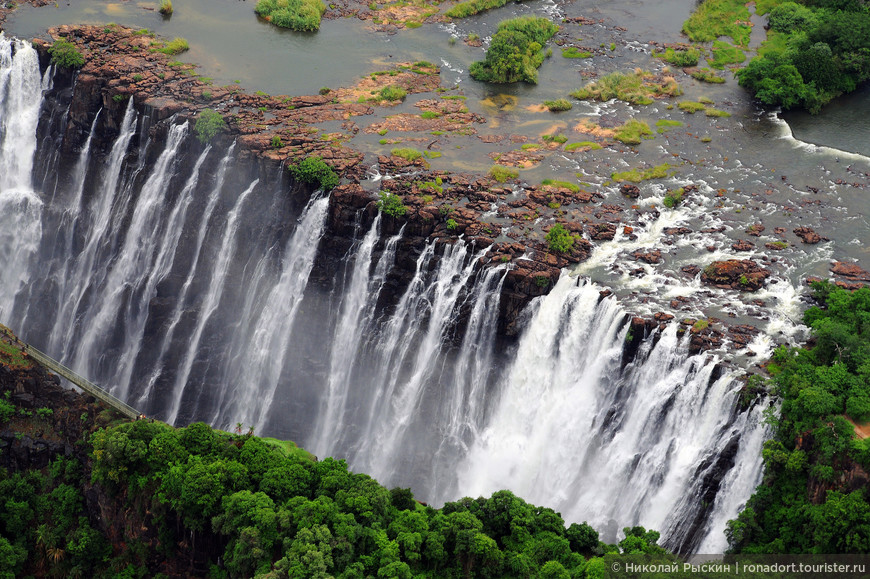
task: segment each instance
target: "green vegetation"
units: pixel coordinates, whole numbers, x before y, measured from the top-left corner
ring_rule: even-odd
[[[653,52],[654,57],[660,58],[669,63],[679,67],[692,67],[698,64],[700,53],[698,49],[693,47],[685,50],[676,50],[673,48],[667,48],[662,52]]]
[[[432,111],[424,111],[420,116],[424,119],[433,119],[438,118],[441,116],[438,112]]]
[[[690,16],[683,26],[683,31],[692,41],[701,42],[708,42],[716,40],[722,36],[729,36],[738,44],[742,46],[748,46],[751,29],[749,24],[750,16],[743,0],[705,0]]]
[[[160,52],[169,55],[175,55],[189,50],[188,42],[182,38],[177,37],[158,50]]]
[[[449,218],[446,222],[446,227],[448,231],[455,231],[458,225],[455,219]]]
[[[458,3],[445,12],[445,15],[450,18],[465,18],[479,13],[488,10],[504,6],[510,0],[470,0]]]
[[[697,333],[706,329],[709,327],[709,321],[704,319],[699,319],[693,324],[692,329],[693,332]]]
[[[720,84],[725,82],[724,78],[713,71],[709,69],[695,69],[690,71],[690,75],[697,80],[703,82]]]
[[[661,134],[666,132],[672,128],[679,127],[684,125],[684,123],[680,121],[665,119],[659,119],[655,124],[657,128],[657,132]]]
[[[494,34],[484,60],[475,62],[470,66],[470,74],[475,80],[493,83],[511,83],[521,81],[533,84],[537,83],[537,70],[545,57],[541,47],[557,32],[558,27],[546,18],[530,17],[521,17],[500,22],[496,33]]]
[[[290,173],[297,181],[317,186],[321,191],[328,192],[339,184],[339,178],[335,171],[318,156],[308,156],[298,164],[287,166]]]
[[[813,113],[818,112],[822,106],[841,94],[853,91],[861,83],[870,79],[870,13],[864,3],[844,0],[808,0],[803,3],[783,2],[774,7],[769,13],[770,35],[760,52],[738,75],[740,85],[746,87],[762,103],[787,109],[802,107]]]
[[[569,189],[571,191],[575,193],[579,192],[580,188],[577,184],[561,180],[546,179],[542,181],[542,186],[551,186]]]
[[[765,443],[763,453],[765,468],[764,479],[736,520],[730,521],[726,531],[732,551],[748,553],[863,553],[870,551],[870,505],[864,488],[852,489],[845,475],[856,467],[870,469],[870,439],[857,437],[853,422],[866,423],[870,418],[870,292],[867,288],[851,292],[818,281],[814,286],[814,295],[823,306],[810,308],[804,315],[804,323],[810,326],[816,343],[810,348],[779,347],[768,367],[770,379],[752,378],[745,388],[763,391],[766,385],[782,402],[779,417],[773,412],[767,413],[774,437]]]
[[[159,13],[165,16],[171,15],[173,12],[172,0],[161,0],[159,7]]]
[[[592,141],[581,141],[583,142],[573,143],[568,144],[563,148],[567,152],[571,152],[575,151],[579,149],[586,150],[597,150],[603,148],[599,144]]]
[[[614,72],[599,79],[572,93],[571,96],[580,100],[591,99],[605,101],[615,98],[636,105],[647,105],[653,103],[653,97],[667,95],[672,97],[683,93],[674,77],[664,77],[657,80],[651,73],[638,69],[631,73]]]
[[[562,56],[565,58],[589,58],[593,56],[591,52],[586,51],[582,51],[576,47],[572,46],[562,48]]]
[[[709,61],[710,66],[717,69],[724,69],[726,65],[740,63],[745,61],[746,57],[743,51],[739,48],[727,42],[716,40],[713,44],[712,50],[714,58]]]
[[[409,578],[508,577],[522,576],[547,578],[588,577],[605,568],[604,556],[615,557],[620,553],[663,554],[658,533],[640,527],[624,528],[625,539],[617,545],[602,544],[596,531],[586,523],[567,525],[553,509],[530,505],[509,491],[497,491],[491,497],[463,498],[436,509],[420,504],[408,488],[387,489],[365,474],[351,472],[344,460],[317,459],[293,443],[243,434],[239,423],[232,435],[199,422],[180,429],[149,420],[114,423],[100,417],[80,441],[81,452],[53,459],[45,469],[0,470],[0,577],[111,577],[124,578],[190,576],[192,561],[210,571],[195,575],[229,579],[259,577]],[[42,416],[23,419],[13,415],[13,429],[39,423],[40,428],[57,428],[49,411]],[[551,283],[545,275],[534,281],[543,287]],[[101,518],[99,525],[90,521],[96,511]]]
[[[405,215],[407,211],[407,207],[403,203],[401,196],[387,191],[381,191],[379,194],[379,198],[377,205],[379,211],[391,217],[400,217]]]
[[[519,174],[518,171],[512,168],[500,165],[493,165],[488,172],[489,176],[500,183],[504,183],[510,180],[517,178]]]
[[[395,148],[391,150],[391,155],[413,162],[423,157],[423,153],[413,148],[404,147],[406,148]]]
[[[701,110],[703,110],[707,107],[703,103],[692,101],[682,101],[677,104],[679,109],[685,112],[692,114]]]
[[[732,115],[726,111],[721,110],[710,107],[706,107],[705,110],[705,115],[708,117],[729,117]]]
[[[271,140],[271,147],[275,149],[279,149],[283,147],[284,146],[281,138],[280,135],[273,135],[272,139]]]
[[[639,182],[652,179],[659,179],[667,177],[671,168],[672,168],[668,163],[664,163],[645,170],[636,169],[623,172],[615,172],[611,174],[611,179],[615,181],[620,181]]]
[[[653,133],[648,124],[645,122],[632,119],[627,122],[623,125],[616,129],[614,137],[617,140],[628,145],[637,145],[641,143],[642,139],[647,139],[652,138]]]
[[[298,31],[318,31],[322,16],[326,10],[326,6],[321,0],[258,0],[254,11],[259,15],[271,23],[278,26]]]
[[[82,67],[85,62],[83,55],[79,52],[74,44],[62,38],[56,40],[48,49],[52,63],[59,67],[74,69]]]
[[[394,101],[402,101],[407,95],[406,89],[396,85],[389,85],[382,88],[378,93],[381,100]]]
[[[1,364],[14,369],[24,369],[31,368],[33,364],[32,360],[23,353],[20,349],[9,343],[0,341],[0,364]]]
[[[683,200],[685,191],[682,187],[672,191],[668,191],[663,199],[663,204],[669,208],[673,208],[679,205]]]
[[[199,141],[204,144],[208,142],[221,131],[225,130],[227,126],[225,121],[221,115],[216,111],[209,109],[201,111],[197,119],[194,127],[194,131]]]
[[[549,143],[553,143],[562,144],[568,141],[566,136],[562,134],[556,134],[554,135],[550,134],[546,134],[541,137],[544,142]]]
[[[544,105],[552,112],[557,112],[570,110],[573,106],[571,102],[566,99],[559,99],[553,100],[544,101]]]
[[[545,237],[550,251],[556,253],[568,253],[573,247],[575,240],[568,230],[562,225],[558,223],[551,227]]]

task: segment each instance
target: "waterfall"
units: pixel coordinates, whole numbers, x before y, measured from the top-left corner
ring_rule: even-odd
[[[761,404],[746,412],[737,408],[739,384],[711,355],[690,356],[675,323],[643,341],[634,359],[622,367],[629,317],[614,297],[603,299],[597,286],[565,273],[549,294],[527,305],[516,341],[497,335],[502,291],[512,264],[484,264],[486,251],[463,239],[425,240],[385,233],[387,220],[360,210],[355,234],[342,237],[330,228],[336,213],[327,194],[305,197],[237,150],[236,143],[202,147],[190,137],[187,124],[171,117],[153,126],[129,99],[125,109],[99,111],[77,155],[50,155],[36,137],[39,118],[43,94],[50,89],[51,72],[40,75],[38,59],[30,44],[0,36],[0,320],[19,328],[24,337],[150,415],[181,425],[200,419],[224,429],[240,422],[263,434],[292,438],[319,455],[346,458],[354,470],[369,473],[387,486],[410,486],[420,499],[437,503],[509,488],[531,502],[556,508],[569,521],[590,521],[611,541],[623,526],[639,524],[661,530],[667,545],[682,550],[722,551],[724,522],[734,517],[761,477],[761,446],[766,437]],[[43,171],[63,172],[63,178],[46,179]]]
[[[154,273],[154,254],[159,248],[162,211],[166,203],[166,183],[171,175],[172,166],[179,148],[187,132],[186,124],[171,126],[166,147],[157,160],[147,180],[141,188],[129,223],[126,228],[123,242],[117,250],[104,283],[98,290],[101,297],[94,314],[90,316],[88,332],[79,340],[74,367],[88,369],[87,375],[94,375],[93,364],[102,357],[103,353],[109,346],[110,328],[120,314],[129,322],[118,357],[123,366],[115,371],[116,375],[129,374],[125,367],[131,364],[129,357],[131,347],[138,347],[138,343],[131,344],[144,320],[138,319],[146,313],[139,311],[136,295],[149,285],[149,279]],[[180,228],[168,233],[175,236],[180,235]],[[122,379],[115,382],[120,385],[127,386]],[[119,391],[119,395],[126,396],[126,391]]]
[[[43,90],[42,79],[39,72],[38,56],[30,43],[5,37],[0,31],[0,261],[3,265],[0,280],[0,320],[9,318],[15,306],[15,296],[30,277],[29,271],[42,235],[42,200],[32,191],[31,173],[36,146],[36,131]]]
[[[248,355],[242,359],[236,358],[236,366],[221,386],[221,393],[216,406],[218,410],[211,420],[218,423],[223,416],[236,414],[241,422],[250,425],[261,424],[271,405],[284,365],[284,356],[293,335],[293,326],[297,311],[304,297],[304,292],[323,230],[329,201],[329,197],[313,198],[303,212],[295,232],[287,244],[282,262],[283,270],[278,281],[269,293],[251,336],[247,336],[243,346]],[[236,384],[245,384],[248,388],[238,389]]]
[[[66,346],[72,343],[76,326],[75,319],[80,316],[79,309],[88,306],[84,303],[93,284],[98,282],[96,275],[102,268],[94,267],[100,251],[108,241],[105,237],[111,222],[112,208],[116,199],[116,190],[122,170],[122,162],[135,132],[137,115],[131,98],[128,103],[121,126],[121,130],[106,161],[103,178],[96,197],[89,208],[87,217],[86,236],[82,251],[74,256],[73,272],[68,275],[70,286],[76,290],[68,296],[60,296],[67,299],[56,316],[49,348],[51,352],[64,352],[63,362],[71,363],[71,357],[67,354]]]
[[[209,223],[220,196],[229,163],[235,148],[234,142],[221,161],[216,176],[215,184],[211,190],[197,230],[197,235],[192,259],[183,284],[175,302],[168,326],[161,339],[155,363],[138,399],[139,405],[147,402],[157,382],[165,368],[165,359],[173,340],[176,331],[186,307],[190,290],[198,267]]]
[[[539,301],[520,342],[515,359],[502,380],[492,414],[459,468],[459,488],[471,496],[485,495],[506,486],[532,502],[549,504],[570,520],[587,520],[613,541],[619,528],[638,524],[660,530],[668,545],[677,547],[684,543],[685,522],[695,518],[702,505],[703,476],[722,453],[742,436],[741,448],[745,450],[740,495],[745,499],[760,479],[760,460],[752,457],[764,435],[761,423],[735,411],[740,385],[728,375],[712,380],[716,357],[688,356],[688,336],[679,339],[674,323],[663,331],[656,342],[646,339],[635,361],[620,371],[621,354],[628,329],[627,318],[614,299],[600,299],[600,288],[564,275],[550,293]],[[718,524],[737,514],[737,503],[716,506],[727,513]],[[711,530],[707,524],[701,530],[721,534],[723,526]]]
[[[185,355],[183,365],[175,380],[175,396],[168,414],[167,419],[171,424],[176,421],[185,392],[192,367],[198,351],[207,322],[218,307],[227,281],[227,274],[236,244],[236,238],[240,215],[244,202],[258,184],[259,180],[255,180],[238,198],[233,208],[228,215],[226,221],[218,255],[217,261],[211,270],[207,293],[202,304],[202,310],[198,317],[196,326],[189,339],[189,347]]]

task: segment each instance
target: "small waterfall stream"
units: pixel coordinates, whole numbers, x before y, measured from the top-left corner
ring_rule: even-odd
[[[320,456],[335,455],[390,486],[411,486],[420,498],[434,503],[510,488],[531,502],[554,507],[570,521],[590,521],[612,541],[621,527],[640,524],[661,530],[669,547],[720,551],[724,546],[723,528],[760,479],[760,448],[765,436],[760,407],[738,411],[738,384],[728,372],[719,376],[715,356],[691,356],[675,325],[644,341],[635,359],[622,368],[628,316],[614,298],[602,299],[599,287],[565,274],[549,294],[529,304],[520,338],[511,349],[496,346],[500,294],[510,265],[483,266],[484,250],[462,239],[447,244],[431,241],[398,258],[405,234],[384,235],[380,216],[359,229],[332,281],[322,281],[331,198],[316,195],[295,207],[283,186],[237,155],[236,146],[195,147],[185,123],[168,120],[164,138],[130,100],[103,155],[92,146],[109,111],[98,111],[68,173],[48,190],[34,191],[34,183],[50,182],[32,171],[42,96],[49,85],[40,74],[36,53],[28,43],[0,38],[0,319],[74,368],[150,414],[178,425],[201,419],[226,430],[240,422],[264,434],[294,438]]]

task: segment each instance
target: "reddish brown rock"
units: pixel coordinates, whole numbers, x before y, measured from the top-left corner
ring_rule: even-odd
[[[698,265],[688,265],[680,268],[683,273],[693,277],[700,273],[701,269]]]
[[[701,272],[701,281],[705,284],[724,289],[735,289],[745,291],[755,291],[761,288],[771,272],[761,267],[752,260],[742,260],[733,259],[722,261],[714,261]]]
[[[792,230],[796,235],[801,238],[804,243],[811,244],[815,244],[820,242],[823,238],[818,234],[810,227],[799,227]]]
[[[853,263],[840,262],[838,261],[831,266],[831,270],[834,274],[855,280],[866,281],[870,281],[870,272],[865,271],[857,265]]]
[[[751,251],[755,246],[753,243],[739,238],[739,240],[730,246],[736,251]]]
[[[586,226],[586,230],[590,238],[597,241],[605,241],[614,239],[617,229],[617,225],[612,223],[603,222],[601,223],[591,223]]]
[[[662,259],[662,255],[660,250],[651,250],[647,251],[640,249],[630,254],[637,260],[645,262],[649,264],[656,264],[660,263]]]
[[[683,235],[687,234],[692,233],[692,230],[686,227],[671,227],[663,229],[664,235]]]
[[[756,223],[747,228],[745,231],[748,235],[759,237],[764,230],[765,230],[765,226],[760,223]]]
[[[620,186],[620,193],[625,196],[631,198],[638,198],[640,194],[640,191],[637,185],[632,184],[628,183],[625,183]]]

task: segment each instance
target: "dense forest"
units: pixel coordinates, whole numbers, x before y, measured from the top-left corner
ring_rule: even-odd
[[[465,498],[436,509],[416,501],[408,488],[387,489],[367,475],[350,472],[344,460],[317,459],[293,444],[251,434],[220,432],[200,422],[179,430],[156,420],[112,420],[102,428],[85,430],[76,453],[56,456],[46,468],[0,469],[0,578],[25,576],[96,577],[206,576],[213,577],[399,577],[601,577],[605,572],[604,554],[632,553],[663,554],[657,532],[638,527],[624,529],[625,538],[617,545],[603,544],[595,530],[585,523],[567,526],[558,512],[529,504],[505,490],[486,498]],[[34,411],[15,406],[7,389],[0,402],[0,429],[12,427],[51,438],[59,433],[50,407]],[[107,410],[96,417],[105,423]],[[93,417],[84,412],[82,422]]]
[[[859,84],[870,79],[870,5],[860,0],[806,0],[801,3],[783,2],[770,9],[768,38],[755,58],[743,69],[737,72],[740,84],[748,89],[763,103],[788,109],[803,108],[815,113],[837,96],[855,90]]]
[[[870,553],[870,508],[867,470],[870,466],[870,439],[855,435],[870,418],[870,289],[864,288],[851,292],[820,281],[814,285],[814,296],[825,306],[809,308],[803,319],[814,333],[810,348],[780,347],[768,366],[768,385],[781,402],[779,416],[774,410],[768,417],[774,435],[764,446],[765,478],[737,519],[729,523],[727,533],[733,551],[748,553]],[[761,387],[760,379],[750,386]]]

